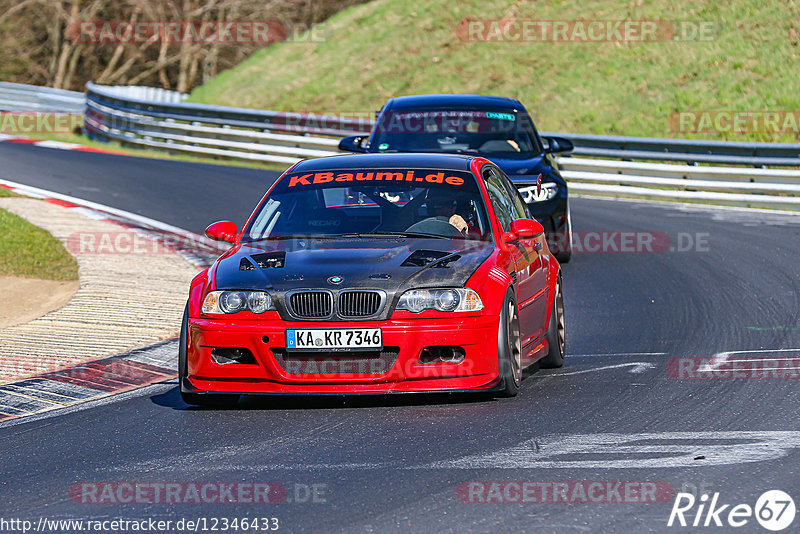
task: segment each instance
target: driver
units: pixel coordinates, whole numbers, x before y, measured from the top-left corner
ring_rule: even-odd
[[[457,229],[461,233],[466,235],[469,231],[469,227],[465,219],[456,213],[457,205],[457,200],[450,194],[445,191],[430,189],[427,194],[426,200],[429,216],[435,217],[441,220],[446,221]]]

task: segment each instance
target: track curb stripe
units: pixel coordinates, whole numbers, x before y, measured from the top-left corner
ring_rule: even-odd
[[[93,219],[110,223],[157,240],[166,248],[171,250],[201,270],[207,268],[215,258],[222,254],[225,250],[204,236],[129,212],[62,194],[17,183],[0,178],[0,187],[21,195],[39,199],[51,204],[77,211]]]
[[[54,372],[45,373],[16,382],[0,385],[0,422],[6,421],[70,406],[129,391],[174,378],[177,373],[177,339],[170,339],[139,349]],[[144,357],[152,364],[138,361]]]
[[[123,152],[103,149],[70,143],[50,140],[39,140],[23,137],[11,136],[13,137],[0,138],[0,142],[6,142],[18,144],[23,144],[52,149],[76,151],[125,156],[130,156],[130,154]]]

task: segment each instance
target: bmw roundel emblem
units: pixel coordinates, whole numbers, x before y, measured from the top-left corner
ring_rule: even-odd
[[[342,283],[344,279],[340,276],[332,276],[327,279],[327,281],[331,284],[338,285]]]

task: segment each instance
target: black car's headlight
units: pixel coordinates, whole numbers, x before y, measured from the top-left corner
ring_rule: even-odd
[[[471,289],[465,288],[455,289],[418,289],[406,291],[400,298],[396,309],[419,313],[425,310],[432,309],[444,312],[459,312],[478,311],[484,308],[478,293]]]
[[[523,200],[527,203],[533,203],[547,201],[557,196],[559,189],[559,184],[552,182],[545,182],[541,184],[541,190],[537,191],[539,186],[535,185],[519,188],[519,192],[523,196]]]
[[[258,315],[274,308],[270,295],[262,291],[249,291],[223,290],[209,292],[206,296],[202,306],[203,313],[212,314],[231,314],[243,311],[250,311]]]

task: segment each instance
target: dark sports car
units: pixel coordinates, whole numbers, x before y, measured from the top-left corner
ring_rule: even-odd
[[[181,393],[188,404],[233,403],[242,394],[319,393],[325,394],[415,392],[476,390],[515,396],[525,367],[536,362],[549,368],[563,365],[565,340],[560,266],[548,249],[541,224],[528,218],[521,196],[497,165],[481,157],[423,154],[336,156],[304,161],[287,170],[271,187],[241,230],[231,221],[214,222],[205,232],[210,238],[229,242],[233,247],[193,280],[180,336],[179,371]]]
[[[574,145],[568,140],[556,137],[541,137],[525,107],[517,99],[476,95],[418,95],[392,98],[382,107],[371,136],[349,136],[340,142],[339,149],[354,152],[384,153],[399,152],[426,152],[471,154],[483,156],[497,164],[520,190],[532,214],[545,228],[549,245],[561,263],[569,261],[572,251],[571,242],[572,234],[567,185],[560,173],[554,155],[571,151]]]

